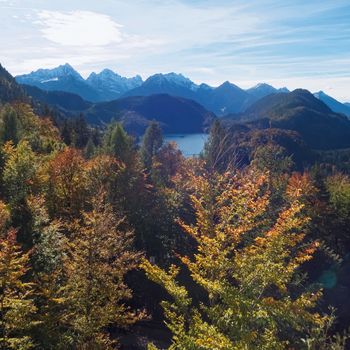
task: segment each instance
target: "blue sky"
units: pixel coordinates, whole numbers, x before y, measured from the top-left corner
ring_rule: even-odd
[[[350,0],[342,0],[164,0],[0,0],[1,50],[0,62],[14,75],[26,73],[39,68],[50,68],[68,62],[85,76],[92,71],[99,71],[107,67],[125,76],[140,74],[144,79],[157,72],[180,72],[197,82],[205,82],[215,86],[228,80],[246,89],[260,82],[266,82],[278,87],[286,86],[291,89],[303,87],[313,91],[322,90],[342,101],[350,101]]]

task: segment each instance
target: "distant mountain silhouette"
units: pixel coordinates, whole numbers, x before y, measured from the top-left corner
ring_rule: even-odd
[[[219,116],[232,113],[242,113],[257,101],[269,95],[290,92],[287,88],[278,89],[266,83],[261,83],[251,88],[245,90],[227,81],[216,88],[205,84],[197,84],[181,74],[173,73],[163,74],[159,73],[151,76],[144,82],[139,75],[132,78],[126,78],[121,76],[109,69],[105,69],[98,73],[93,72],[86,80],[69,64],[65,64],[53,69],[40,69],[29,74],[17,76],[16,79],[19,83],[37,87],[43,90],[52,91],[62,91],[77,94],[86,101],[97,102],[111,101],[121,97],[140,96],[150,96],[154,94],[164,94],[191,99],[195,101]],[[341,103],[322,92],[318,92],[314,95],[324,102],[335,112],[350,116],[349,105]]]
[[[83,114],[88,122],[95,125],[104,125],[114,120],[121,121],[127,130],[133,134],[142,135],[152,119],[158,121],[161,125],[165,133],[196,133],[203,132],[208,129],[212,121],[216,116],[194,101],[187,99],[164,94],[136,97],[129,97],[106,102],[93,103],[85,100],[76,94],[62,91],[51,91],[43,90],[35,86],[23,85],[21,88],[9,74],[7,79],[12,79],[12,81],[25,95],[24,91],[29,95],[36,110],[41,111],[45,110],[45,105],[54,109],[60,117],[72,117]]]
[[[89,101],[99,101],[101,97],[98,94],[93,88],[88,85],[78,72],[73,69],[69,64],[66,64],[53,69],[41,69],[26,75],[17,76],[16,79],[20,84],[30,85],[35,86],[43,90],[54,91],[62,91],[77,94]]]
[[[164,94],[191,99],[201,104],[207,109],[218,115],[223,115],[229,113],[237,113],[243,111],[257,100],[272,93],[284,92],[284,89],[278,89],[266,84],[259,84],[255,87],[247,90],[244,90],[229,82],[226,82],[215,88],[205,84],[198,85],[193,82],[181,74],[172,73],[162,74],[161,73],[150,76],[144,83],[139,75],[133,78],[126,78],[119,75],[109,69],[105,69],[99,73],[91,73],[86,80],[75,70],[68,63],[53,69],[40,69],[29,74],[17,76],[16,78],[19,83],[27,85],[35,86],[41,89],[51,91],[61,91],[78,94],[86,101],[97,102],[110,101],[121,97],[140,96],[149,96],[155,94]]]
[[[124,93],[141,85],[143,82],[142,78],[139,76],[132,78],[126,78],[119,75],[115,73],[109,69],[105,69],[97,74],[92,72],[86,81],[98,94],[102,100],[106,101],[110,100],[114,100],[120,97]]]
[[[227,81],[226,82],[211,91],[211,92],[208,96],[204,96],[204,98],[200,98],[200,100],[204,106],[220,115],[223,115],[229,113],[233,113],[243,111],[249,103],[250,96],[247,92],[235,85]]]
[[[170,95],[182,97],[194,100],[202,105],[207,109],[218,115],[224,115],[228,113],[237,113],[243,111],[258,99],[272,93],[279,93],[281,91],[265,84],[253,88],[246,91],[227,81],[215,88],[211,87],[206,84],[197,85],[187,78],[180,74],[172,73],[166,74],[157,74],[150,77],[140,86],[125,93],[124,96],[149,96],[153,94],[160,94],[165,93]]]
[[[350,117],[350,105],[344,104],[338,101],[330,96],[326,94],[322,91],[318,91],[320,92],[314,93],[314,96],[326,104],[333,111],[337,113],[342,113]]]
[[[180,74],[172,73],[166,74],[156,74],[151,76],[140,86],[125,93],[123,97],[138,96],[149,96],[155,94],[168,94],[174,96],[184,97],[187,98],[194,99],[196,95],[196,91],[198,90],[198,86],[191,81]]]
[[[278,89],[277,89],[270,85],[265,83],[261,83],[251,88],[246,90],[246,91],[251,97],[249,103],[251,103],[255,102],[260,99],[269,95],[279,93],[288,93],[289,91],[286,87]]]

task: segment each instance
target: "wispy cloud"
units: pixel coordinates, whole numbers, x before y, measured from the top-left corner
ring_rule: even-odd
[[[42,10],[38,12],[38,17],[39,19],[36,23],[42,27],[41,31],[44,37],[50,41],[65,46],[104,46],[113,43],[117,43],[123,41],[123,35],[121,31],[122,26],[114,21],[109,16],[102,14],[89,11],[82,11],[62,12]]]
[[[126,75],[140,74],[145,77],[156,72],[180,71],[198,82],[205,82],[216,85],[227,79],[244,86],[262,81],[272,82],[279,86],[287,85],[300,86],[314,90],[317,85],[339,97],[350,101],[350,86],[345,90],[348,79],[350,52],[350,0],[252,0],[248,2],[244,0],[115,0],[111,1],[65,0],[56,1],[26,0],[27,9],[22,8],[24,1],[12,0],[5,3],[0,0],[0,16],[3,32],[0,38],[0,45],[7,48],[2,53],[3,63],[15,74],[45,66],[51,66],[68,61],[83,73],[108,67]]]

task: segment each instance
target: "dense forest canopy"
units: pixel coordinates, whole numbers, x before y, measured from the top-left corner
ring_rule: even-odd
[[[347,296],[350,290],[348,278],[350,241],[350,178],[348,172],[349,157],[346,149],[338,150],[333,144],[321,151],[298,129],[274,124],[267,128],[256,127],[251,123],[232,124],[213,117],[208,140],[200,157],[185,158],[175,144],[164,142],[162,124],[155,121],[146,123],[147,130],[139,141],[127,132],[118,120],[103,126],[89,125],[83,115],[67,118],[61,111],[29,98],[9,74],[1,70],[0,85],[0,349],[197,349],[274,349],[336,350],[345,349],[348,335],[350,304]],[[296,92],[298,99],[305,99],[324,122],[346,123],[342,117],[332,112],[304,92]],[[290,94],[279,94],[278,108],[283,104],[283,114],[260,109],[275,122],[295,115],[295,105],[290,105]],[[140,105],[139,100],[132,99],[119,102]],[[156,108],[160,97],[155,97],[151,108]],[[248,114],[258,114],[256,103]],[[58,94],[57,98],[65,98],[66,94]],[[194,101],[190,108],[199,108]]]

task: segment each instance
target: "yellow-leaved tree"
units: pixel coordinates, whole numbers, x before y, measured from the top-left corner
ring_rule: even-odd
[[[33,287],[31,283],[26,282],[24,278],[29,269],[29,253],[23,253],[20,246],[16,240],[16,230],[12,228],[6,230],[5,225],[7,218],[7,212],[4,204],[0,201],[0,294],[0,349],[7,350],[11,349],[20,350],[26,350],[35,347],[30,336],[30,331],[34,324],[36,308],[33,301]]]
[[[72,237],[68,240],[64,260],[64,270],[68,278],[63,287],[63,296],[66,301],[66,309],[63,316],[63,320],[71,332],[72,348],[88,350],[110,349],[114,348],[115,343],[110,337],[107,331],[108,326],[117,326],[124,327],[132,324],[143,317],[143,313],[130,310],[124,303],[131,297],[131,291],[127,286],[124,280],[125,274],[129,271],[138,266],[140,254],[132,251],[133,232],[123,229],[123,219],[118,219],[110,205],[106,204],[104,200],[105,194],[101,193],[92,200],[92,210],[84,213],[82,221],[77,221],[72,233]]]
[[[193,298],[186,287],[179,282],[180,267],[172,265],[168,272],[144,259],[141,265],[150,279],[164,287],[173,299],[162,303],[166,319],[166,324],[173,334],[170,349],[245,350],[260,349],[341,349],[341,344],[333,344],[326,334],[326,330],[332,320],[331,316],[322,315],[316,311],[318,301],[322,294],[319,290],[306,287],[306,280],[301,277],[300,268],[303,263],[311,259],[314,252],[317,248],[317,242],[306,243],[305,232],[309,218],[304,215],[301,201],[302,189],[294,179],[290,181],[286,193],[286,204],[277,214],[269,212],[268,176],[251,171],[220,174],[202,172],[190,176],[188,183],[192,191],[190,196],[195,215],[195,222],[191,224],[180,222],[185,232],[195,239],[197,249],[193,257],[184,256],[180,258],[183,265],[189,272],[193,280],[205,293],[206,297],[200,301]],[[150,345],[150,349],[156,349],[155,345]]]

